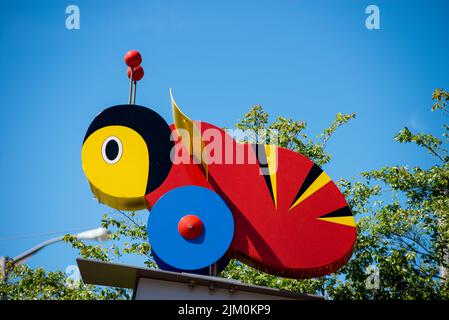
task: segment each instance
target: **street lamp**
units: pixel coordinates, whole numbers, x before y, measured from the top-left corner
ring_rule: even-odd
[[[7,262],[10,262],[13,266],[18,265],[22,263],[30,257],[45,247],[58,242],[63,241],[65,236],[60,236],[48,240],[41,243],[11,259],[11,258],[3,256],[0,257],[0,268],[1,278],[3,282],[6,282],[8,277],[8,272],[6,266]],[[102,242],[108,240],[110,232],[106,229],[102,227],[93,229],[78,233],[74,237],[80,240],[92,240]],[[4,294],[2,299],[6,300],[6,294]]]
[[[102,227],[94,229],[93,229],[82,232],[75,235],[76,238],[80,240],[93,240],[101,242],[105,241],[109,239],[110,232],[106,229]]]

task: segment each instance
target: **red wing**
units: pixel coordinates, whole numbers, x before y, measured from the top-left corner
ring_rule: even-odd
[[[356,229],[352,214],[341,192],[325,173],[310,160],[302,155],[283,148],[277,148],[276,166],[277,170],[272,177],[261,175],[261,169],[267,168],[259,160],[260,156],[256,157],[255,145],[244,145],[235,143],[229,135],[225,135],[222,153],[229,152],[229,145],[233,145],[234,160],[236,160],[238,152],[244,153],[245,164],[208,164],[209,183],[226,200],[234,214],[235,226],[235,234],[231,249],[235,256],[258,268],[275,274],[299,278],[314,277],[335,271],[349,260],[356,238]],[[215,127],[202,122],[202,130]]]

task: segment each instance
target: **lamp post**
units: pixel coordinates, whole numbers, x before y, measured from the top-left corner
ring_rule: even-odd
[[[11,259],[11,258],[4,256],[0,256],[0,266],[1,280],[6,283],[8,278],[8,271],[7,264],[9,263],[13,265],[19,265],[45,247],[58,242],[63,241],[64,236],[60,236],[48,240],[41,243]],[[92,240],[101,242],[106,241],[109,237],[110,232],[106,229],[101,227],[99,228],[93,229],[82,232],[75,235],[75,238],[82,240]],[[0,299],[7,300],[7,296],[5,292]]]

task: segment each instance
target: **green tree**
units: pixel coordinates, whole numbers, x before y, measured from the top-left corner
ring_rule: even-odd
[[[402,129],[394,138],[400,143],[413,143],[427,151],[435,158],[435,164],[429,168],[410,167],[401,165],[389,166],[363,173],[357,181],[341,179],[338,183],[357,219],[358,237],[351,260],[335,274],[315,279],[293,280],[265,274],[234,259],[222,273],[222,277],[237,279],[249,283],[301,292],[320,294],[335,299],[449,299],[449,284],[447,280],[449,233],[449,159],[447,145],[449,134],[449,125],[443,125],[443,140],[429,134],[413,133],[407,128]],[[261,106],[254,106],[235,127],[239,129],[277,131],[278,145],[304,154],[321,166],[328,164],[332,157],[326,150],[327,143],[338,128],[354,118],[355,114],[338,114],[332,124],[317,137],[311,138],[306,133],[306,122],[279,117],[270,124],[268,115]],[[12,299],[124,299],[129,298],[129,291],[114,288],[100,290],[94,287],[81,284],[77,290],[66,286],[67,278],[62,272],[48,273],[41,269],[32,270],[22,265],[11,270],[11,283],[0,283],[0,291],[9,293]],[[146,233],[146,212],[111,211],[103,216],[102,225],[112,231],[112,245],[108,247],[89,245],[71,236],[66,236],[65,240],[79,250],[81,256],[104,261],[115,260],[126,254],[138,254],[146,257],[146,265],[151,268],[157,267],[152,259]],[[431,110],[439,110],[447,115],[449,94],[442,89],[437,89],[432,96],[435,102]],[[378,269],[380,282],[378,287],[367,286],[369,267]]]
[[[363,180],[358,182],[341,181],[341,186],[354,211],[360,218],[358,222],[359,234],[354,254],[351,260],[339,273],[346,280],[335,285],[331,280],[326,289],[331,296],[338,299],[348,298],[361,299],[449,299],[449,284],[446,280],[448,263],[449,225],[449,160],[447,147],[448,137],[448,125],[443,125],[443,140],[430,134],[412,133],[406,126],[393,138],[400,143],[413,143],[429,152],[436,161],[430,168],[399,166],[387,166],[380,169],[362,173]],[[380,274],[380,286],[377,290],[368,289],[364,284],[364,271],[368,265],[376,265]],[[447,113],[447,103],[449,95],[443,89],[438,89],[433,94],[436,104],[432,110],[440,109]]]
[[[100,300],[127,299],[130,293],[126,290],[118,288],[109,289],[103,289],[90,285],[86,285],[81,282],[76,282],[69,277],[63,272],[59,271],[53,272],[48,272],[41,268],[32,269],[25,265],[13,266],[9,265],[9,279],[7,283],[2,281],[0,284],[0,294],[4,297],[15,300]]]

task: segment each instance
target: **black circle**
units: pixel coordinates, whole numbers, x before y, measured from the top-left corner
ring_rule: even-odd
[[[117,157],[119,153],[119,145],[117,141],[113,139],[112,139],[108,141],[105,148],[105,154],[107,158],[111,161],[114,161]]]

